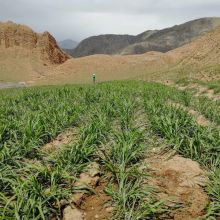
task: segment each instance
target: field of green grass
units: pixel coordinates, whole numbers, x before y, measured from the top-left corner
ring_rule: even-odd
[[[63,219],[63,209],[69,204],[72,195],[81,192],[91,195],[94,191],[88,187],[79,188],[75,184],[82,173],[84,173],[93,161],[99,164],[103,178],[107,179],[107,185],[103,191],[111,198],[112,214],[112,219],[132,220],[141,219],[164,219],[160,216],[168,215],[171,210],[164,205],[164,201],[158,200],[156,189],[149,182],[150,174],[146,170],[147,164],[143,164],[144,158],[156,148],[161,149],[160,143],[166,146],[166,150],[171,150],[180,155],[198,162],[202,168],[208,172],[208,180],[203,189],[209,197],[209,202],[200,219],[219,219],[220,213],[220,101],[215,101],[202,97],[195,97],[193,91],[180,91],[175,88],[156,83],[149,83],[141,81],[114,81],[95,85],[51,86],[0,90],[0,219]],[[49,153],[42,148],[68,129],[74,129],[75,133],[71,142]],[[200,126],[196,120],[186,109],[172,105],[172,102],[193,109],[205,117],[211,122],[211,126]],[[213,86],[218,90],[220,85],[217,83]],[[68,201],[63,204],[63,200]]]

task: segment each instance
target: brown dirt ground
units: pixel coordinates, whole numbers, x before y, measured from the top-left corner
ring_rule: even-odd
[[[159,200],[164,200],[165,204],[170,212],[169,215],[161,216],[161,219],[188,220],[196,219],[204,215],[204,210],[208,204],[209,200],[207,194],[204,192],[203,187],[206,182],[206,176],[204,171],[200,167],[198,163],[189,159],[184,158],[178,155],[174,156],[168,153],[163,154],[157,152],[145,159],[149,166],[149,171],[152,175],[149,183],[156,187],[157,192],[157,196]]]
[[[199,92],[195,95],[200,96],[205,96],[214,101],[220,100],[220,94],[215,94],[214,90],[210,89],[206,89],[205,91],[205,87],[203,91],[199,93]]]
[[[165,206],[168,210],[168,213],[163,214],[157,219],[194,220],[201,217],[205,214],[204,210],[208,204],[209,200],[208,196],[203,189],[204,186],[207,180],[206,172],[200,168],[198,163],[189,159],[176,155],[171,151],[167,152],[163,152],[160,150],[154,149],[147,157],[145,161],[148,165],[146,172],[150,173],[151,177],[146,180],[146,184],[150,184],[154,187],[156,192],[155,194],[158,200],[163,201]],[[94,190],[92,195],[86,196],[78,195],[81,197],[80,202],[75,204],[78,208],[78,212],[81,212],[83,217],[79,219],[88,220],[95,219],[106,220],[111,218],[114,209],[111,205],[111,197],[105,194],[104,190],[108,183],[107,178],[100,177],[97,184],[93,185]],[[83,175],[81,178],[87,182],[87,178],[85,179]]]
[[[42,147],[42,151],[48,153],[53,153],[60,149],[62,146],[67,145],[76,140],[76,137],[77,133],[76,128],[71,128],[73,129],[69,129],[64,132],[59,134],[56,138],[49,143],[48,143]]]
[[[105,187],[107,186],[107,182],[102,180],[101,179],[99,186],[96,187],[94,191],[94,194],[85,198],[80,207],[84,212],[84,220],[89,220],[96,219],[103,220],[110,219],[110,218],[112,214],[112,207],[110,207],[108,203],[112,202],[111,201],[111,197],[107,195],[104,191]]]
[[[70,202],[72,206],[68,205],[63,211],[63,219],[68,220],[75,220],[75,215],[81,216],[76,220],[91,220],[96,219],[105,220],[110,218],[112,214],[113,209],[110,205],[111,197],[106,194],[104,190],[108,184],[108,179],[111,177],[102,176],[100,169],[100,165],[96,162],[92,162],[85,171],[85,172],[80,175],[78,181],[75,182],[73,186],[81,188],[88,187],[91,191],[91,195],[81,192],[76,193],[72,195]]]
[[[215,94],[214,91],[215,90],[209,89],[208,88],[203,86],[196,83],[191,83],[193,84],[190,84],[186,86],[175,85],[175,87],[179,90],[183,91],[189,89],[196,89],[197,91],[195,95],[193,96],[197,97],[204,96],[214,101],[220,100],[220,94]]]

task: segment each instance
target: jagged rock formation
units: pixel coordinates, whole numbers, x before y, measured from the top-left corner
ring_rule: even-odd
[[[19,25],[12,22],[8,22],[4,23],[0,22],[0,46],[1,50],[12,48],[23,50],[28,50],[30,51],[29,55],[35,54],[41,61],[52,64],[61,64],[65,62],[69,57],[69,56],[62,51],[58,46],[55,39],[49,32],[45,32],[42,34],[40,34],[33,32],[33,30],[28,27],[23,25]]]

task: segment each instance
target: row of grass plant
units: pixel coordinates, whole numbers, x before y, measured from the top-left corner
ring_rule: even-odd
[[[128,220],[135,219],[142,219],[151,218],[161,211],[161,204],[154,197],[152,188],[146,184],[144,184],[144,179],[146,182],[147,175],[144,171],[140,169],[140,163],[146,153],[147,149],[145,142],[144,130],[138,128],[135,123],[134,116],[138,106],[137,97],[133,95],[138,93],[137,89],[133,94],[128,92],[126,96],[118,98],[116,113],[118,124],[119,125],[114,127],[112,134],[110,136],[110,142],[103,147],[100,151],[100,156],[106,170],[112,173],[112,180],[105,192],[112,197],[114,208],[113,219],[124,219]]]
[[[212,122],[218,125],[220,125],[220,119],[219,115],[220,109],[220,101],[215,101],[211,100],[208,98],[203,96],[199,97],[194,97],[194,95],[192,91],[181,91],[173,87],[168,86],[156,83],[152,83],[146,87],[150,88],[148,89],[152,88],[153,93],[167,101],[171,100],[177,103],[179,103],[187,107],[192,108],[197,111],[201,114],[203,115]]]
[[[72,192],[78,190],[73,188],[73,183],[84,168],[89,162],[94,153],[96,147],[100,144],[109,128],[110,115],[109,100],[104,97],[101,103],[97,102],[101,99],[99,89],[89,88],[81,89],[81,95],[82,102],[80,108],[84,108],[81,114],[86,111],[86,119],[83,126],[80,130],[80,135],[77,142],[63,148],[52,157],[49,155],[42,155],[39,146],[36,150],[37,160],[24,160],[24,155],[20,151],[16,151],[16,145],[9,145],[6,140],[2,149],[4,153],[1,158],[0,195],[0,211],[1,215],[0,219],[47,219],[53,217],[61,218],[61,207],[60,200],[68,198]],[[51,93],[62,93],[62,89],[54,92],[52,88]],[[62,112],[65,112],[68,107],[63,106]],[[73,97],[77,97],[77,93],[72,93]],[[13,149],[13,155],[10,149]],[[38,115],[37,111],[34,116]],[[59,115],[54,116],[59,118]],[[78,115],[84,118],[85,116]],[[34,145],[32,150],[35,150]],[[62,106],[62,99],[60,101]]]
[[[220,188],[219,163],[220,131],[215,127],[209,128],[199,126],[193,118],[185,111],[168,104],[169,99],[194,108],[205,115],[212,121],[218,124],[219,117],[218,104],[205,99],[206,107],[202,108],[203,101],[195,99],[192,93],[177,90],[157,83],[128,82],[110,82],[92,86],[43,87],[0,91],[0,215],[0,219],[48,219],[54,217],[58,219],[62,217],[62,206],[60,202],[63,198],[67,200],[70,195],[79,189],[73,188],[73,183],[79,175],[99,151],[102,162],[107,170],[112,173],[113,179],[106,192],[112,196],[115,207],[114,219],[146,219],[155,217],[157,213],[161,211],[161,205],[154,199],[151,188],[144,184],[147,175],[139,169],[141,160],[147,150],[145,143],[147,129],[140,129],[136,124],[134,117],[143,101],[152,130],[161,137],[169,141],[173,148],[185,156],[196,160],[212,169],[210,180],[210,185],[206,188],[212,201],[207,210],[207,219],[211,216],[215,217],[219,215]],[[65,129],[80,125],[77,141],[66,146],[53,155],[42,154],[40,149],[44,144],[49,142]],[[106,147],[100,149],[100,145]]]

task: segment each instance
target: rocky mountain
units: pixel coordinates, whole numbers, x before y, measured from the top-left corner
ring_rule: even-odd
[[[103,35],[91,37],[84,40],[73,50],[68,52],[74,57],[79,57],[91,55],[96,54],[120,54],[124,55],[133,54],[142,54],[151,51],[167,52],[168,51],[174,49],[190,42],[196,38],[214,29],[220,25],[220,18],[211,17],[209,18],[203,18],[187,22],[186,23],[161,30],[153,30],[147,31],[136,36],[128,35]]]
[[[165,53],[152,51],[143,54],[127,55],[94,55],[75,59],[71,59],[58,47],[54,38],[47,32],[39,35],[26,26],[14,24],[15,23],[0,23],[0,82],[25,82],[32,85],[47,84],[86,83],[91,83],[91,79],[92,73],[96,73],[98,81],[129,79],[159,80],[178,79],[189,76],[189,74],[194,77],[207,80],[214,79],[220,79],[220,27],[216,28],[212,31],[194,39],[189,43]],[[159,32],[157,31],[149,31],[137,36],[142,40],[147,39]],[[130,37],[126,35],[123,37],[129,41]],[[124,44],[128,43],[124,40]]]
[[[75,57],[79,57],[91,55],[96,54],[116,54],[121,50],[131,44],[135,43],[135,36],[129,35],[118,35],[108,34],[110,35],[105,35],[95,36],[88,38],[82,41],[74,50],[68,52]]]
[[[159,52],[148,52],[144,54],[132,55],[95,55],[74,59],[70,59],[62,65],[57,66],[55,70],[53,70],[53,74],[48,74],[37,82],[45,85],[52,82],[55,84],[66,83],[91,83],[91,79],[92,73],[96,73],[98,82],[109,80],[138,79],[153,81],[160,81],[175,80],[191,76],[190,77],[207,80],[220,80],[220,26],[214,30],[199,37],[191,42],[180,47],[165,53]]]
[[[49,32],[45,32],[42,34],[35,33],[33,30],[26,26],[13,23],[14,22],[8,22],[4,23],[0,22],[0,45],[1,51],[13,50],[19,51],[21,59],[22,52],[27,53],[29,50],[29,56],[34,55],[39,58],[42,62],[46,62],[52,64],[60,64],[66,61],[70,57],[62,51],[57,44],[55,39]]]
[[[78,46],[78,42],[75,41],[70,39],[65,39],[65,40],[58,42],[59,47],[65,50],[69,50],[74,49]]]
[[[122,51],[122,54],[137,54],[144,53],[150,51],[155,51],[166,52],[179,47],[183,45],[191,42],[196,38],[210,31],[215,29],[216,27],[220,25],[220,18],[203,18],[201,19],[193,20],[180,25],[176,25],[172,27],[157,31],[145,39],[144,41],[130,45]]]
[[[69,55],[68,55],[60,49],[54,37],[50,33],[46,32],[42,33],[43,34],[36,33],[30,28],[24,25],[16,24],[12,22],[0,22],[0,81],[24,81],[29,80],[33,78],[38,78],[44,75],[48,70],[51,66],[55,66],[63,63],[69,59]]]

